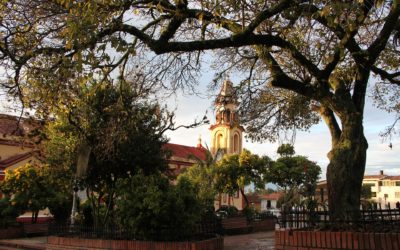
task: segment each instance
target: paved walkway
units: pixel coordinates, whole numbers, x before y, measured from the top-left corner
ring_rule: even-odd
[[[257,250],[261,249],[266,250],[274,250],[274,231],[270,231],[268,232],[262,232],[247,234],[227,236],[224,237],[224,250]],[[45,249],[45,245],[47,242],[47,237],[33,237],[31,238],[10,239],[4,240],[0,240],[0,250],[26,249],[37,250]]]
[[[247,234],[227,236],[224,237],[224,250],[257,250],[261,249],[266,250],[271,250],[275,249],[274,246],[275,242],[274,237],[274,231],[270,231],[266,232],[262,232]]]
[[[12,239],[0,240],[0,250],[23,249],[36,250],[41,250],[45,249],[45,245],[47,242],[47,237],[31,237],[29,238],[24,238]]]

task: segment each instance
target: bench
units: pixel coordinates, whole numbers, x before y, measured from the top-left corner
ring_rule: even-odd
[[[37,224],[23,224],[24,231],[25,235],[30,235],[28,236],[37,235],[47,235],[49,230],[49,224],[47,223],[39,223]]]
[[[222,219],[221,223],[224,230],[226,234],[244,233],[248,233],[252,227],[249,225],[246,217],[234,217],[230,218]]]

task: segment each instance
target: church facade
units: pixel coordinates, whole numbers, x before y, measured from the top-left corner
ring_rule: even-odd
[[[215,108],[215,123],[210,126],[211,140],[211,153],[216,156],[226,154],[241,154],[243,147],[243,136],[244,128],[240,125],[240,121],[238,113],[238,102],[236,94],[231,81],[225,80],[214,104]],[[245,206],[244,198],[239,190],[236,194],[232,195],[222,193],[217,196],[213,206],[217,209],[223,206],[235,206],[238,210],[242,210]]]

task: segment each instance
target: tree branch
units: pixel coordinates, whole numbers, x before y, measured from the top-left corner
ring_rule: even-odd
[[[400,4],[398,3],[392,3],[392,8],[389,13],[385,20],[386,20],[384,25],[381,31],[377,37],[371,44],[367,50],[369,55],[369,61],[371,65],[376,61],[380,54],[385,48],[388,40],[393,31],[396,26],[400,16]]]
[[[387,79],[385,80],[391,81],[389,82],[400,86],[400,80],[398,79],[394,79],[400,76],[400,72],[393,73],[389,73],[386,71],[382,69],[375,66],[372,66],[371,68],[374,73],[379,75],[382,79]]]
[[[332,147],[336,145],[337,144],[339,140],[341,135],[341,131],[340,127],[332,110],[323,106],[312,105],[312,109],[318,112],[321,116],[328,127],[329,131],[330,131],[332,143]]]

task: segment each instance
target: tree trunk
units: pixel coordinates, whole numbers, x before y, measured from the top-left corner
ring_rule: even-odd
[[[245,200],[246,205],[245,208],[248,208],[249,206],[249,202],[247,197],[244,192],[244,187],[243,189],[241,188],[240,187],[240,191],[242,195]]]
[[[342,132],[333,145],[331,150],[328,155],[330,162],[328,166],[327,173],[328,194],[330,218],[331,222],[340,222],[344,220],[357,220],[359,217],[361,188],[365,167],[368,144],[363,132],[362,119],[362,115],[358,114],[347,114],[345,118],[342,117]]]

